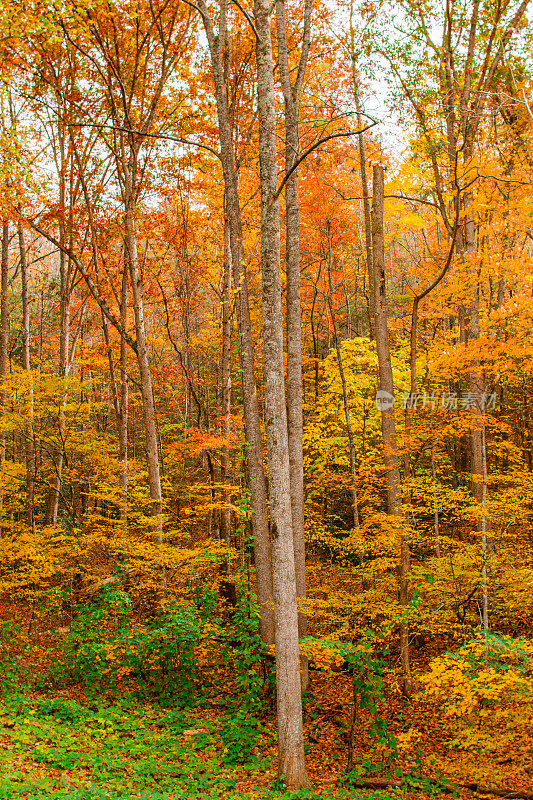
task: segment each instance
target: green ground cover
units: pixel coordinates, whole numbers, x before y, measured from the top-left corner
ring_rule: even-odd
[[[307,790],[289,793],[275,783],[271,757],[256,757],[245,767],[224,764],[224,749],[217,722],[201,709],[167,709],[126,698],[111,705],[97,702],[82,705],[71,699],[14,694],[0,705],[0,798],[83,800],[181,800],[187,798],[250,798],[291,798],[303,800],[325,796],[324,791]],[[378,794],[332,788],[326,796],[339,800],[359,799],[366,800]]]

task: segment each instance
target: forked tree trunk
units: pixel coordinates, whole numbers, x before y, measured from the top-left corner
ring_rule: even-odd
[[[388,334],[387,305],[385,273],[385,256],[383,215],[384,209],[384,169],[382,165],[373,165],[373,176],[372,236],[373,242],[373,291],[372,306],[379,375],[379,389],[391,397],[392,405],[383,404],[381,414],[388,507],[389,514],[393,517],[400,536],[400,557],[398,565],[398,580],[401,615],[399,626],[400,634],[400,652],[403,672],[404,692],[408,697],[412,690],[410,669],[408,625],[406,614],[409,602],[408,577],[410,566],[409,540],[403,531],[403,519],[398,449],[393,401],[394,397],[394,386]]]
[[[281,295],[279,203],[277,197],[276,117],[269,0],[255,0],[256,54],[261,202],[261,249],[264,361],[264,386],[267,445],[275,619],[275,637],[279,772],[289,789],[309,786],[305,763],[304,751],[296,589],[290,484],[290,473],[284,369],[283,321]]]

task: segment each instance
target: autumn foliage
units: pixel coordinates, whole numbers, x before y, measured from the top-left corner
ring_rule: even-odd
[[[527,3],[415,2],[329,4],[197,2],[67,2],[3,4],[0,43],[0,241],[0,607],[5,699],[24,687],[42,710],[64,693],[69,725],[96,688],[112,703],[125,692],[168,707],[190,708],[200,697],[208,710],[203,723],[216,729],[221,771],[271,756],[277,691],[278,779],[306,793],[310,782],[339,798],[362,787],[390,790],[398,779],[409,797],[451,790],[447,781],[532,794],[530,738],[533,685],[533,478],[532,219],[533,107]],[[264,790],[256,777],[240,793]]]

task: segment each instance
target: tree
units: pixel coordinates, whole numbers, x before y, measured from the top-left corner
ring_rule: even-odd
[[[405,522],[403,518],[397,434],[396,430],[394,406],[395,402],[395,393],[389,343],[385,270],[385,245],[383,219],[384,193],[384,167],[376,164],[373,167],[372,241],[372,266],[373,272],[371,305],[378,362],[380,393],[376,396],[381,399],[381,414],[388,512],[391,516],[400,540],[400,554],[398,566],[398,580],[400,604],[402,608],[402,616],[399,623],[400,635],[400,652],[403,671],[404,693],[409,697],[412,689],[409,650],[409,634],[406,614],[409,602],[408,578],[410,566],[409,540],[405,530]]]
[[[286,229],[285,246],[286,278],[287,378],[287,412],[291,494],[291,505],[297,591],[297,597],[304,599],[306,595],[303,448],[302,331],[302,321],[300,274],[300,215],[298,181],[298,169],[294,168],[300,155],[298,104],[306,72],[311,40],[311,20],[312,0],[305,1],[301,52],[294,83],[291,82],[285,4],[284,0],[276,0],[276,33],[281,85],[284,99],[285,155],[285,225]],[[299,631],[301,638],[307,634],[307,623],[305,615],[299,612]],[[307,664],[302,660],[302,691],[307,690],[308,680]]]
[[[279,773],[290,787],[298,788],[308,785],[303,746],[303,732],[294,546],[293,542],[290,469],[283,350],[283,324],[281,300],[279,195],[277,176],[276,119],[269,3],[265,0],[254,0],[254,19],[256,31],[256,54],[261,204],[261,250],[264,364],[263,369],[268,461],[268,471],[275,620]]]
[[[261,611],[261,628],[264,641],[269,644],[274,643],[274,628],[272,574],[267,505],[267,491],[264,471],[259,406],[254,367],[254,354],[251,325],[237,173],[228,101],[228,90],[227,74],[224,65],[229,63],[229,36],[227,28],[228,0],[221,0],[218,37],[204,2],[198,4],[208,42],[215,90],[221,163],[223,172],[226,210],[228,219],[234,288],[237,296],[236,311],[239,339],[239,354],[242,373],[243,399],[248,457],[247,461],[250,486],[258,599]]]

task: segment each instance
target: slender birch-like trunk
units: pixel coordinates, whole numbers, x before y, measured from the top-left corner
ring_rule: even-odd
[[[60,245],[59,256],[60,290],[59,311],[59,376],[63,381],[68,377],[69,369],[70,323],[71,283],[70,264],[70,257],[66,255],[67,234],[65,220],[61,219],[59,223],[59,241]],[[63,446],[55,447],[52,455],[53,469],[47,501],[46,524],[55,526],[57,519],[62,479],[62,472],[64,455]],[[59,206],[65,212],[66,206],[66,179],[67,157],[64,127],[61,122],[58,138],[59,152],[58,170],[59,174]],[[58,411],[59,440],[63,441],[64,412],[66,401],[66,386],[65,384]],[[58,118],[61,112],[58,108]]]
[[[441,559],[440,540],[440,531],[439,516],[437,496],[436,467],[435,469],[435,443],[432,441],[431,458],[431,463],[433,487],[434,515],[435,544],[436,554],[437,558]]]
[[[489,611],[488,588],[487,560],[489,552],[487,533],[488,526],[487,524],[486,503],[488,498],[487,485],[487,467],[485,426],[483,424],[482,431],[482,472],[481,515],[481,532],[482,566],[481,572],[482,582],[482,620],[484,632],[489,632]]]
[[[146,339],[143,294],[143,284],[139,266],[135,220],[135,205],[131,172],[129,166],[123,164],[124,182],[124,200],[125,212],[124,219],[126,254],[131,282],[137,347],[136,352],[140,376],[140,385],[142,398],[147,467],[151,506],[151,515],[157,519],[152,528],[154,541],[158,544],[162,544],[162,498],[158,444],[152,381]]]
[[[332,299],[333,290],[332,279],[332,255],[330,225],[328,221],[328,273],[329,293],[327,298],[333,330],[336,353],[343,394],[343,401],[349,444],[349,450],[352,496],[353,515],[354,527],[358,529],[360,522],[358,501],[357,484],[356,451],[351,421],[346,378],[345,375],[337,324]]]
[[[28,525],[34,528],[35,467],[35,451],[33,429],[33,413],[34,409],[33,394],[33,380],[28,388],[28,422],[25,433],[26,495],[25,518]],[[24,230],[20,221],[17,227],[18,231],[21,277],[22,311],[22,368],[27,371],[31,371],[30,346],[30,311],[28,289],[28,264]]]
[[[254,18],[256,30],[256,54],[261,202],[261,251],[263,318],[265,414],[268,452],[270,513],[275,618],[276,668],[279,774],[291,789],[309,785],[305,763],[304,751],[295,566],[292,521],[289,451],[285,390],[283,324],[281,293],[279,202],[277,198],[276,103],[274,83],[271,35],[271,14],[268,0],[254,0]]]
[[[231,431],[231,331],[232,325],[231,302],[231,259],[229,222],[226,213],[224,223],[224,249],[222,283],[222,299],[221,322],[222,333],[221,402],[222,431],[225,438],[229,439]],[[220,519],[220,537],[226,544],[230,546],[231,534],[231,515],[230,510],[226,507],[221,510]],[[229,478],[229,470],[230,462],[228,445],[223,446],[220,461],[220,483],[225,486]],[[229,493],[225,487],[222,491],[222,499],[225,504],[229,504]]]
[[[383,216],[384,208],[384,169],[382,165],[373,165],[373,176],[372,236],[373,242],[373,289],[372,308],[379,374],[379,389],[391,397],[391,402],[382,404],[381,414],[388,507],[389,514],[395,518],[400,537],[400,556],[398,567],[399,598],[402,614],[399,625],[400,633],[400,653],[403,672],[404,692],[408,697],[412,690],[410,669],[408,624],[406,616],[409,601],[408,577],[410,566],[409,538],[402,532],[403,518],[398,449],[394,408],[394,386],[388,334],[387,303],[385,273],[385,253]]]
[[[107,317],[102,313],[102,327],[105,345],[107,350],[113,403],[119,441],[118,454],[121,467],[119,475],[120,498],[119,513],[121,524],[121,536],[124,542],[127,538],[127,506],[128,470],[127,457],[128,429],[128,395],[127,372],[127,347],[125,339],[121,337],[121,343],[118,379],[112,350]],[[120,316],[123,329],[127,330],[127,299],[128,277],[128,260],[124,258],[120,303]]]
[[[374,290],[373,285],[372,250],[372,229],[370,199],[368,183],[364,135],[362,132],[358,134],[358,143],[362,190],[363,204],[363,210],[365,233],[365,246],[366,268],[369,285],[369,297],[372,298]],[[360,95],[360,87],[356,72],[356,65],[355,54],[352,48],[352,77],[353,91],[357,115],[357,124],[360,131],[363,127],[362,114],[362,107]],[[369,327],[369,335],[372,340],[374,336],[371,303],[371,298],[368,307],[369,313],[368,317]]]
[[[9,247],[9,221],[4,219],[2,225],[1,259],[0,294],[0,380],[4,380],[7,375],[8,353],[9,322],[8,291]],[[3,504],[6,451],[6,436],[3,430],[0,436],[0,516],[3,511]],[[4,417],[7,400],[7,393],[3,387],[0,393],[1,413]]]
[[[59,343],[59,374],[62,379],[68,378],[69,368],[70,318],[70,279],[69,260],[64,252],[60,251],[60,320]],[[48,500],[47,523],[54,526],[57,521],[62,478],[62,471],[64,455],[62,447],[56,447],[54,454],[54,473],[52,477]],[[66,391],[64,391],[60,404],[58,420],[60,439],[64,421],[64,410],[66,402]]]
[[[128,535],[128,435],[129,403],[127,345],[125,338],[121,336],[120,345],[120,381],[119,404],[120,413],[118,417],[119,433],[119,458],[121,465],[119,480],[121,491],[121,502],[120,515],[123,540],[126,540]],[[123,270],[121,290],[121,321],[123,328],[127,329],[128,270],[125,258]]]

